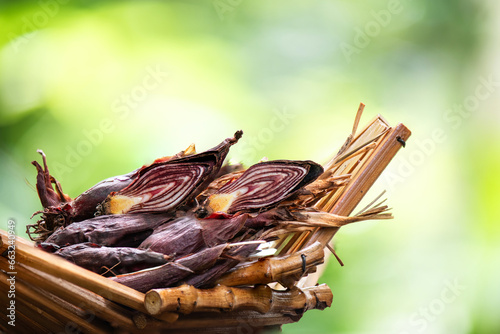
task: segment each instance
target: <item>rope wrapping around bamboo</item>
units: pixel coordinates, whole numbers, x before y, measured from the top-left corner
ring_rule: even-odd
[[[324,248],[320,243],[316,243],[298,252],[290,255],[278,257],[271,257],[263,258],[251,263],[246,263],[237,267],[232,271],[219,278],[216,283],[221,285],[232,286],[263,284],[282,281],[282,278],[292,275],[302,275],[306,270],[323,263],[324,255]]]
[[[152,316],[166,311],[174,311],[184,314],[189,314],[193,312],[223,312],[247,310],[252,310],[260,313],[277,312],[285,314],[300,314],[311,309],[323,309],[330,306],[333,298],[330,289],[325,284],[308,289],[302,290],[295,287],[284,291],[273,290],[268,285],[258,285],[254,287],[241,288],[229,287],[220,285],[210,289],[197,289],[189,285],[184,285],[175,288],[155,289],[148,292],[145,297],[145,307]]]

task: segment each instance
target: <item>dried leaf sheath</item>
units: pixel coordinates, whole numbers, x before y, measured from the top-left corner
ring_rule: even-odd
[[[151,314],[159,314],[166,311],[175,311],[184,314],[195,312],[225,312],[250,309],[262,313],[266,313],[274,311],[292,313],[302,313],[310,309],[323,309],[331,305],[333,296],[328,286],[322,285],[302,290],[295,288],[284,291],[274,290],[266,285],[258,285],[254,287],[237,288],[220,285],[211,289],[198,289],[189,285],[183,285],[175,288],[155,289],[148,292],[145,297],[145,308]],[[289,297],[294,294],[294,298]]]

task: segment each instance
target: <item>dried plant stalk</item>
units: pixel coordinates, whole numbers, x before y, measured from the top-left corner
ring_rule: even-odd
[[[273,290],[268,285],[258,285],[254,287],[242,288],[234,288],[221,285],[210,289],[197,289],[189,285],[184,285],[176,288],[156,289],[147,292],[145,299],[145,306],[150,314],[158,314],[167,311],[176,311],[186,315],[195,312],[217,312],[230,311],[253,310],[263,314],[268,312],[297,313],[302,313],[310,309],[323,308],[331,305],[332,295],[328,287],[324,285],[317,287],[313,290],[307,290],[303,291],[297,288],[284,291]]]
[[[53,299],[46,293],[41,293],[40,290],[36,289],[32,286],[26,284],[19,280],[16,280],[16,294],[21,298],[28,301],[33,304],[38,305],[52,313],[57,314],[59,318],[66,319],[67,322],[72,322],[81,328],[88,332],[95,333],[100,333],[104,334],[109,332],[106,328],[102,328],[92,324],[75,314],[69,311],[58,303],[53,302]],[[0,271],[0,279],[2,282],[6,282],[9,276]]]
[[[118,326],[122,328],[134,329],[131,312],[115,303],[109,301],[101,296],[61,279],[32,268],[26,267],[20,263],[16,269],[22,280],[30,284],[35,285],[44,290],[74,305],[84,305],[85,309],[90,311],[98,317],[105,320],[111,324]]]
[[[302,292],[307,295],[306,299],[311,301],[311,304],[306,305],[302,304],[299,309],[285,312],[272,310],[263,314],[256,311],[248,310],[229,312],[223,312],[218,314],[214,318],[214,312],[208,312],[194,313],[187,315],[182,315],[177,322],[168,325],[153,321],[147,324],[147,329],[168,329],[169,333],[191,333],[202,330],[205,333],[232,333],[236,330],[251,333],[257,333],[270,326],[281,325],[298,321],[302,317],[305,305],[309,310],[313,308],[321,310],[331,305],[331,291],[327,285],[320,285],[302,289]],[[303,301],[303,297],[295,289],[287,295],[286,294],[274,301],[276,309],[280,309],[281,305],[291,303],[290,298],[292,298]]]
[[[335,214],[346,216],[350,214],[358,204],[398,151],[402,146],[398,139],[406,141],[412,133],[403,124],[399,124],[388,132],[373,154],[372,156],[362,168],[359,173],[345,189],[342,196],[335,203],[333,207],[328,211]],[[323,229],[312,235],[311,239],[306,244],[312,244],[318,240],[324,246],[330,241],[338,230],[338,227]],[[323,205],[328,206],[328,202]]]
[[[351,223],[368,220],[391,219],[393,218],[392,214],[386,212],[389,208],[386,206],[380,206],[354,216],[342,216],[331,213],[323,212],[295,212],[302,216],[301,219],[292,221],[281,221],[280,224],[287,225],[293,225],[310,226],[330,228],[333,227],[340,227]]]
[[[23,299],[18,298],[15,305],[16,309],[15,328],[20,333],[52,333],[59,330],[63,332],[65,324],[61,320],[32,304]],[[0,293],[0,305],[9,305],[10,301],[7,293]],[[7,312],[2,312],[0,315],[0,320],[4,324],[6,324],[13,319],[7,318]],[[9,289],[9,282],[2,280],[0,283],[0,287],[6,291]]]
[[[296,253],[280,257],[270,257],[261,259],[255,262],[242,264],[230,272],[218,279],[216,283],[221,285],[232,286],[263,284],[282,281],[286,276],[295,275],[302,275],[306,270],[323,262],[324,254],[324,249],[320,243],[316,243]]]
[[[354,174],[352,182],[342,191],[325,198],[316,205],[317,208],[332,213],[345,216],[350,214],[355,208],[398,151],[402,146],[401,141],[406,142],[411,134],[410,130],[402,124],[398,124],[397,126],[386,131],[382,131],[385,121],[380,117],[376,120],[375,129],[371,129],[369,126],[358,135],[356,141],[362,141],[364,136],[374,135],[372,133],[377,130],[385,133],[377,147],[366,159],[366,161],[362,166],[358,167],[358,171]],[[323,245],[327,246],[340,227],[322,227],[304,237],[298,247],[314,243],[319,242]],[[301,280],[298,286],[308,286],[316,284],[323,269],[321,266],[318,272]]]
[[[60,278],[94,292],[100,295],[104,295],[108,299],[142,312],[146,312],[143,304],[144,294],[89,271],[73,264],[57,256],[45,252],[36,248],[29,242],[21,238],[16,238],[16,261],[49,274]],[[166,313],[162,315],[162,319],[169,322],[175,321],[179,316],[174,313]],[[0,236],[4,241],[8,240],[8,234],[4,231],[0,231]]]

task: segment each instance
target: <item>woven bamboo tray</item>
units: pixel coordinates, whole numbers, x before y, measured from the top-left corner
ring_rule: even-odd
[[[70,263],[63,259],[34,247],[33,243],[21,238],[16,238],[15,268],[9,267],[6,251],[9,245],[8,233],[0,230],[0,267],[2,303],[8,304],[9,276],[15,276],[16,333],[82,332],[87,333],[134,333],[138,332],[179,333],[205,332],[212,333],[255,333],[267,329],[279,329],[281,325],[298,321],[307,310],[329,308],[333,300],[331,290],[326,284],[317,285],[318,279],[325,261],[325,248],[335,254],[330,242],[341,225],[322,224],[320,218],[317,226],[297,226],[283,233],[274,243],[275,255],[238,266],[220,278],[216,287],[211,289],[199,289],[186,285],[164,289],[155,289],[144,294]],[[409,137],[411,133],[402,123],[391,127],[383,117],[377,115],[363,130],[357,131],[364,105],[361,104],[351,133],[339,152],[324,166],[325,172],[321,177],[339,176],[339,186],[325,195],[314,207],[320,211],[348,217],[384,169]],[[5,312],[0,312],[1,329],[7,332],[13,332]]]

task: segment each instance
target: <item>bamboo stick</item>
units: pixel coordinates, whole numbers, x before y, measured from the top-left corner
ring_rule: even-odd
[[[20,278],[30,284],[36,285],[40,288],[47,291],[68,302],[74,305],[81,305],[86,310],[98,317],[109,322],[112,326],[117,327],[133,329],[135,327],[130,311],[94,293],[61,279],[32,268],[26,267],[21,264],[16,269]]]
[[[335,157],[325,164],[325,172],[319,179],[324,179],[340,175],[347,174],[351,174],[351,179],[348,184],[352,183],[359,173],[362,165],[369,160],[373,153],[375,146],[376,148],[389,131],[390,127],[386,121],[379,114],[357,135],[353,132],[349,136],[344,144]],[[333,189],[316,203],[313,207],[326,212],[330,212],[334,205],[342,195],[347,187],[345,185]],[[313,234],[321,230],[318,228],[312,232],[296,233],[289,243],[282,248],[279,254],[289,254],[300,250],[307,242]],[[364,106],[362,103],[358,110],[352,131],[356,131]],[[349,153],[344,152],[349,149]]]
[[[331,289],[325,284],[302,289],[303,294],[309,294],[312,296],[304,296],[312,302],[307,305],[301,305],[305,308],[284,312],[271,310],[267,313],[263,314],[251,310],[247,310],[238,312],[222,313],[217,315],[217,322],[213,322],[213,313],[197,313],[182,317],[175,323],[171,325],[170,329],[185,328],[215,328],[219,327],[224,328],[221,333],[235,332],[258,333],[266,326],[280,325],[288,323],[297,322],[306,310],[315,309],[323,309],[331,306],[332,300]],[[279,298],[274,301],[276,309],[280,309],[280,305],[288,303],[291,295],[296,295],[301,293],[297,291],[291,292],[289,296],[283,295],[282,299]]]
[[[384,119],[378,116],[367,125],[350,143],[348,149],[352,152],[356,152],[361,148],[366,147],[368,143],[375,143],[376,145],[373,150],[365,151],[358,156],[354,154],[347,157],[345,153],[342,157],[337,156],[325,165],[326,175],[340,175],[350,173],[352,176],[349,184],[352,184],[359,175],[361,169],[371,158],[375,150],[386,137],[391,128]],[[314,206],[323,211],[330,212],[337,201],[343,195],[347,188],[346,186],[331,191],[331,194],[324,197]]]
[[[33,247],[32,244],[21,238],[16,238],[16,261],[67,281],[89,290],[110,300],[132,308],[141,312],[146,312],[143,304],[144,294],[82,268],[54,255]],[[162,321],[173,322],[179,317],[174,313],[166,313],[162,314]],[[0,230],[0,237],[5,241],[7,237],[7,232]]]
[[[8,322],[11,321],[6,314],[2,313],[0,315],[0,333],[10,333],[13,329],[17,333],[35,333],[48,334],[54,332],[41,325],[36,321],[29,317],[25,315],[25,312],[21,313],[21,311],[17,311],[16,316],[15,327],[8,325]],[[56,330],[62,330],[64,328],[52,326]],[[43,320],[41,317],[38,319]]]
[[[265,313],[270,310],[273,298],[273,291],[266,285],[259,285],[254,288],[249,289],[239,288],[232,288],[220,285],[210,289],[198,289],[189,285],[183,285],[175,288],[155,289],[151,290],[146,294],[144,303],[146,308],[150,314],[158,314],[167,311],[176,311],[182,314],[189,314],[193,312],[211,312],[232,311],[244,309],[252,309],[260,313]]]
[[[64,319],[68,322],[72,322],[87,332],[92,333],[101,333],[103,334],[108,333],[108,330],[94,325],[63,307],[49,298],[47,293],[42,293],[33,287],[26,284],[19,280],[16,280],[16,294],[20,297],[29,301],[30,303],[38,305],[52,313],[58,314],[58,318]],[[8,276],[2,272],[0,272],[0,280],[5,281],[7,280]]]
[[[289,290],[283,291],[274,290],[266,285],[258,285],[254,287],[240,288],[234,288],[220,285],[211,289],[197,289],[187,284],[176,288],[155,289],[148,292],[145,298],[145,307],[152,315],[167,311],[176,311],[186,315],[195,312],[215,312],[230,311],[253,310],[263,314],[268,312],[293,313],[305,312],[310,309],[330,307],[333,295],[327,285],[323,285],[303,291],[295,287]]]
[[[368,158],[362,169],[354,176],[352,181],[335,200],[326,201],[319,203],[318,208],[335,214],[347,216],[353,211],[370,188],[402,146],[398,138],[406,142],[411,135],[411,131],[402,124],[398,124],[395,128],[391,128],[389,132],[383,137],[381,142],[377,146],[377,148]],[[326,246],[332,239],[340,227],[331,227],[329,228],[320,228],[315,232],[311,234],[305,244],[310,244],[316,242],[320,242]],[[324,267],[320,266],[319,270],[314,274],[302,279],[297,286],[307,286],[316,284]],[[358,137],[362,136],[365,131],[369,131],[367,127]]]
[[[34,328],[41,326],[45,328],[45,330],[51,329],[55,330],[64,327],[64,323],[59,319],[57,319],[45,311],[40,309],[31,303],[26,302],[25,298],[17,298],[21,295],[16,290],[16,298],[15,303],[16,311],[16,324],[18,320],[26,326]],[[0,282],[2,286],[2,292],[4,288],[6,293],[2,293],[8,304],[11,301],[7,299],[8,295],[7,292],[10,288],[8,281],[2,279]],[[0,269],[4,271],[8,268],[7,260],[3,257],[0,256]],[[19,278],[16,275],[16,283]]]
[[[47,274],[19,263],[16,267],[17,274],[17,278],[39,287],[49,292],[53,292],[56,296],[75,305],[84,306],[86,311],[90,311],[90,316],[94,315],[107,321],[113,326],[117,326],[123,329],[128,329],[133,331],[137,324],[137,328],[141,328],[136,322],[136,315],[133,318],[131,312],[108,300],[100,296],[78,286],[56,277]],[[0,269],[7,270],[8,264],[5,258],[0,256]],[[157,316],[158,319],[168,322],[171,320],[170,313],[166,312],[166,316],[162,315]]]
[[[232,271],[219,278],[216,283],[221,285],[232,286],[260,284],[265,284],[280,281],[286,277],[292,275],[302,275],[304,271],[323,262],[324,252],[323,246],[319,243],[315,243],[310,246],[294,254],[278,257],[267,257],[251,263],[247,263],[237,267]]]
[[[358,204],[398,151],[401,147],[401,143],[397,140],[400,138],[405,141],[411,136],[411,131],[402,124],[398,124],[395,128],[390,131],[375,151],[370,159],[360,172],[360,173],[346,188],[342,196],[335,204],[329,212],[339,215],[348,216]],[[312,235],[306,245],[310,245],[318,241],[325,247],[333,237],[340,227],[333,227],[329,228],[323,228],[316,233]]]
[[[332,175],[340,175],[348,173],[352,175],[349,185],[358,177],[362,166],[371,159],[374,151],[363,151],[360,157],[355,157],[359,154],[344,154],[346,150],[350,149],[350,152],[355,152],[367,147],[367,143],[379,145],[383,140],[390,129],[391,129],[387,122],[378,114],[354,139],[355,133],[351,133],[342,148],[335,157],[330,160],[325,166],[325,175],[329,177]],[[348,187],[344,186],[333,190],[316,203],[315,208],[327,212],[332,212],[333,206],[345,192]],[[312,235],[322,230],[318,228],[311,233],[303,233],[298,241],[289,247],[289,251],[296,251],[305,245]],[[356,131],[363,108],[360,105],[352,131]]]
[[[21,333],[51,333],[54,331],[63,330],[64,324],[46,312],[31,304],[25,302],[24,299],[18,298],[17,297],[15,305],[15,327],[7,324],[11,319],[7,317],[7,312],[0,312],[1,321],[0,322],[0,330],[3,323],[5,325],[4,333],[14,329]],[[0,305],[9,305],[10,301],[7,294],[8,293],[0,293]],[[4,288],[8,291],[8,286],[6,286],[7,281],[2,280],[0,285],[2,288],[2,292]]]

